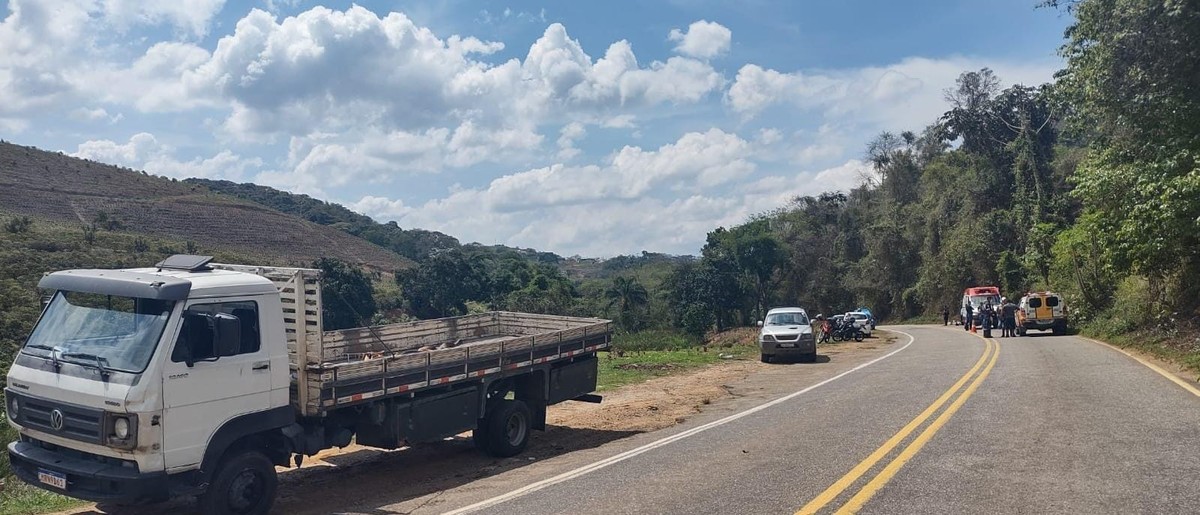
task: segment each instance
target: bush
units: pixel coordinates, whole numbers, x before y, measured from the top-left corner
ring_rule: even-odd
[[[32,226],[32,220],[26,216],[11,218],[5,225],[4,227],[7,232],[15,234],[28,233]]]
[[[612,350],[619,352],[635,352],[657,350],[678,350],[699,347],[698,341],[678,332],[662,330],[652,330],[633,333],[617,333],[612,339]]]
[[[98,227],[94,224],[87,224],[82,227],[84,241],[89,245],[94,245],[96,237],[98,231]]]

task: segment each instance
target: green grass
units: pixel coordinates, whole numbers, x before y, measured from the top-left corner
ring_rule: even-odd
[[[1192,373],[1195,380],[1200,381],[1200,339],[1195,335],[1171,335],[1161,331],[1143,330],[1135,330],[1118,333],[1097,329],[1094,325],[1086,325],[1079,330],[1080,334],[1107,342],[1120,347],[1136,350],[1163,360],[1175,363],[1185,368]]]
[[[730,359],[745,359],[758,356],[758,347],[754,338],[755,332],[752,328],[729,331],[713,335],[703,344],[678,333],[669,331],[655,330],[615,335],[611,352],[601,357],[599,367],[598,390],[605,390],[654,378],[693,370]]]
[[[53,493],[25,484],[15,477],[9,477],[4,480],[3,490],[0,494],[0,515],[18,515],[33,514],[60,511],[84,504],[81,501]]]
[[[694,340],[682,334],[666,330],[649,330],[633,333],[619,333],[614,335],[612,341],[612,349],[621,352],[668,351],[697,348],[700,346],[700,342]]]
[[[620,356],[611,353],[608,357],[601,357],[599,367],[598,392],[659,377],[685,372],[726,360],[720,355],[731,356],[735,359],[746,359],[751,356],[757,356],[758,349],[750,347],[736,347],[725,349],[710,348],[707,352],[695,349],[668,351],[648,351]]]

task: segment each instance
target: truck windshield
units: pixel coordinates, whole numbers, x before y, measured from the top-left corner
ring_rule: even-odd
[[[807,325],[809,322],[805,314],[797,312],[792,313],[778,313],[768,315],[764,324],[765,325]]]
[[[977,295],[969,297],[972,307],[977,309],[990,303],[994,307],[998,307],[1000,304],[1000,297],[993,295]]]
[[[22,350],[26,354],[126,372],[139,373],[144,370],[161,336],[174,305],[171,301],[60,291],[55,294]]]

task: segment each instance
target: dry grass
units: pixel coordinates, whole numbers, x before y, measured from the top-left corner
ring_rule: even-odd
[[[411,267],[411,261],[395,253],[332,227],[323,226],[252,203],[213,193],[203,187],[145,174],[141,172],[6,143],[0,143],[0,211],[47,220],[83,225],[92,223],[101,212],[122,225],[122,231],[158,237],[194,241],[200,249],[224,249],[247,255],[264,256],[277,263],[307,264],[321,257],[332,257],[386,271]]]

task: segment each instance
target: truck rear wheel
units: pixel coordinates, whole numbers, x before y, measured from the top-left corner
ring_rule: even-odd
[[[277,485],[277,478],[273,463],[262,453],[255,451],[242,451],[224,458],[208,488],[198,501],[201,513],[223,515],[266,515],[270,510],[274,501]]]
[[[480,433],[476,433],[476,437],[482,439],[487,453],[496,457],[510,457],[521,453],[527,446],[531,429],[532,412],[525,402],[518,400],[504,400],[496,403],[495,407],[487,414],[482,426],[484,430]]]

